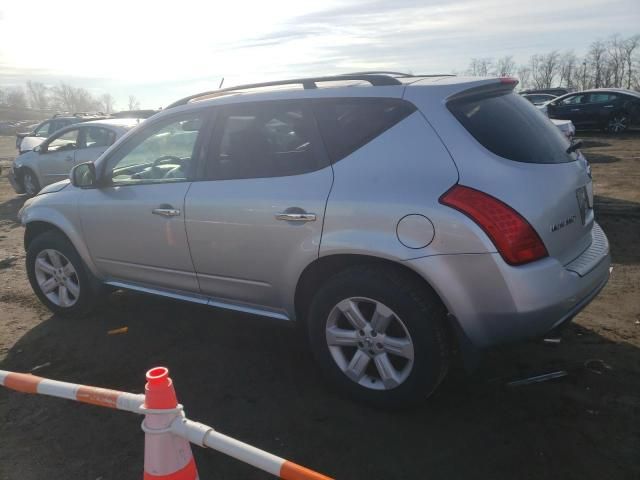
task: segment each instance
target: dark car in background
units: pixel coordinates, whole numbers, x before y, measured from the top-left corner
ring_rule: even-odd
[[[552,88],[532,89],[522,90],[519,92],[521,95],[530,94],[549,94],[555,96],[561,96],[576,91],[572,88],[558,87],[554,87],[556,88]]]
[[[540,93],[530,93],[528,94],[521,94],[522,97],[526,99],[532,103],[536,106],[542,105],[552,100],[557,97],[555,95]]]
[[[553,100],[546,105],[546,112],[550,118],[571,120],[577,128],[598,128],[606,130],[612,133],[620,133],[628,129],[631,125],[640,123],[640,93],[622,89],[592,89],[565,95]]]

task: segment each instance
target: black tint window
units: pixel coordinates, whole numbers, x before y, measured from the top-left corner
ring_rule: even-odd
[[[564,99],[559,102],[562,105],[575,105],[583,103],[587,103],[586,95],[573,95],[575,96],[571,96]]]
[[[320,146],[307,107],[299,102],[262,102],[264,103],[240,104],[226,107],[217,122],[216,146],[213,150],[209,166],[209,176],[219,180],[284,176],[301,174],[320,169],[325,165],[318,150]]]
[[[593,93],[591,94],[590,95],[590,103],[606,103],[612,101],[614,101],[616,97],[615,94],[605,93]]]
[[[509,93],[499,95],[463,98],[449,103],[448,108],[472,136],[486,148],[497,155],[515,161],[531,163],[561,163],[576,160],[576,153],[566,154],[569,142],[553,123],[530,103],[516,94]]]
[[[103,128],[95,127],[89,127],[85,129],[85,148],[98,147],[105,147],[109,146],[114,143],[115,139],[115,133],[109,130]]]
[[[403,100],[384,98],[343,98],[339,99],[314,100],[314,111],[318,120],[321,132],[328,151],[333,162],[340,160],[369,142],[405,118],[416,110],[415,106]]]

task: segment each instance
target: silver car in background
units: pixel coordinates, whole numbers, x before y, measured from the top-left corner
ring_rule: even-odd
[[[428,397],[445,377],[455,351],[466,355],[502,343],[540,336],[569,321],[596,296],[608,281],[610,260],[607,238],[594,219],[592,181],[588,163],[552,123],[529,102],[513,92],[516,80],[417,76],[403,74],[363,73],[265,83],[207,92],[180,100],[120,139],[95,162],[75,166],[69,184],[59,183],[27,202],[21,212],[27,252],[27,272],[35,293],[50,310],[64,316],[86,315],[104,284],[304,324],[311,348],[325,376],[353,397],[380,406],[406,405]]]
[[[50,136],[44,140],[38,138],[39,142],[32,150],[22,153],[14,160],[9,177],[10,182],[17,193],[25,193],[29,195],[35,195],[43,187],[67,178],[71,169],[75,165],[89,161],[95,161],[110,146],[119,138],[132,128],[140,123],[140,119],[109,119],[75,123],[56,131]]]

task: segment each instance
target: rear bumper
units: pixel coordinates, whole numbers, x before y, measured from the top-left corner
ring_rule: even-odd
[[[519,267],[508,266],[497,253],[470,255],[444,255],[412,260],[407,263],[430,282],[460,326],[469,341],[477,348],[484,348],[504,343],[541,336],[571,319],[589,304],[605,286],[609,278],[610,260],[608,241],[600,229],[594,227],[592,246],[569,265],[563,266],[556,259],[548,258]],[[569,269],[580,259],[589,265],[578,273]]]
[[[12,187],[16,192],[16,193],[20,194],[24,193],[24,189],[20,183],[16,178],[16,177],[14,172],[12,168],[9,172],[8,177],[10,183]]]

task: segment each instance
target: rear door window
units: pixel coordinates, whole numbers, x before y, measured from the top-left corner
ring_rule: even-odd
[[[84,128],[85,134],[85,148],[98,147],[107,147],[115,142],[115,133],[107,129],[98,127],[91,126]]]
[[[212,154],[207,166],[209,178],[220,180],[278,177],[303,174],[323,168],[328,164],[307,102],[286,101],[284,102],[260,102],[230,105],[222,109],[216,121],[217,125]]]
[[[570,162],[576,160],[576,153],[566,154],[569,143],[560,131],[550,120],[528,101],[513,93],[497,93],[499,94],[465,97],[448,103],[448,108],[469,133],[488,150],[501,157],[520,162],[549,164]]]
[[[322,136],[332,161],[337,162],[363,146],[405,118],[416,110],[415,106],[404,100],[388,98],[341,98],[337,99],[318,99],[313,101],[314,112],[318,121]]]
[[[589,99],[589,103],[607,103],[615,100],[617,95],[608,93],[603,93],[597,92],[599,93],[591,93]]]

